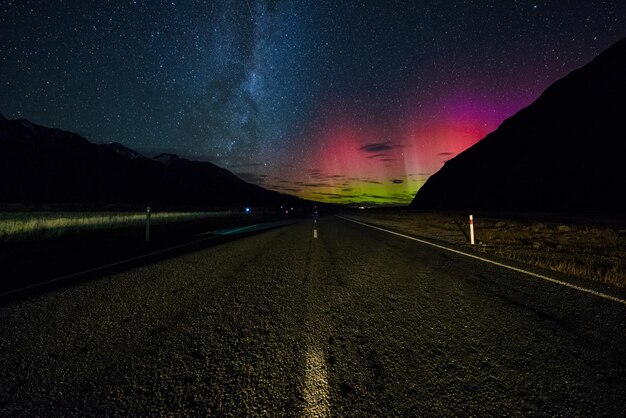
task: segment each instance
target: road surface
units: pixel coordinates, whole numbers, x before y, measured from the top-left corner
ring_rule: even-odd
[[[100,279],[0,305],[0,416],[81,415],[229,415],[346,416],[555,415],[562,416],[623,415],[626,405],[626,306],[334,217],[318,220],[314,239],[314,222],[305,221],[110,275]]]

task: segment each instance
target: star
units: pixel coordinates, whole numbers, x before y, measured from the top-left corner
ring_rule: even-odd
[[[90,7],[80,2],[68,3],[56,0],[5,1],[1,6],[0,45],[1,113],[10,118],[25,118],[41,124],[79,132],[93,142],[120,142],[147,155],[169,152],[210,161],[224,167],[255,167],[241,173],[268,176],[264,186],[322,200],[361,202],[369,196],[385,196],[387,203],[406,203],[425,179],[407,176],[411,173],[435,173],[442,165],[440,153],[458,154],[498,126],[506,118],[533,101],[551,83],[589,61],[624,35],[626,3],[621,0],[605,0],[602,8],[583,0],[550,4],[534,1],[478,3],[474,2],[416,2],[268,0],[160,1],[114,0]],[[393,148],[374,158],[361,147],[382,142],[393,144]],[[320,181],[306,181],[307,170],[319,170]],[[533,19],[523,14],[531,10],[539,13]],[[394,183],[392,179],[412,179]]]

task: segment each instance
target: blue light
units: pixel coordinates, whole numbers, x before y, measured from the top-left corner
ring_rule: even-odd
[[[250,213],[251,211],[252,210],[248,207],[245,208],[245,213]]]

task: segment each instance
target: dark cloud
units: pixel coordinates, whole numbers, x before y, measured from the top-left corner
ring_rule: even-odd
[[[378,153],[377,154],[369,155],[366,157],[372,159],[377,158],[388,157],[389,155],[390,154]]]
[[[252,173],[246,172],[242,172],[244,173],[235,173],[238,177],[247,182],[255,184],[263,184],[268,176],[269,175]]]
[[[278,184],[274,183],[270,184],[266,183],[263,186],[277,191],[288,193],[302,193],[303,189],[286,180],[279,180]],[[273,177],[274,179],[278,179],[277,177]]]
[[[437,155],[442,156],[448,156],[455,155],[455,153],[451,152],[442,152]]]
[[[327,183],[303,183],[302,185],[306,187],[331,187],[333,186]]]
[[[323,170],[317,169],[313,169],[307,171],[308,176],[314,179],[318,180],[322,180],[327,178],[328,174],[327,174],[321,171]]]
[[[395,146],[391,143],[372,143],[363,146],[358,149],[360,150],[369,153],[380,153],[386,151],[392,150]]]
[[[396,198],[400,200],[412,200],[413,196],[414,198],[414,193],[404,192],[401,192],[397,193],[393,193],[389,196]]]
[[[256,162],[252,162],[254,163],[237,164],[228,166],[229,169],[242,168],[248,168],[261,167],[265,165],[264,163]]]
[[[394,184],[401,184],[405,181],[401,179],[393,179],[390,181]]]
[[[362,195],[358,197],[365,197],[373,199],[388,199],[388,197],[378,195],[368,194],[362,194]]]
[[[343,198],[356,198],[360,196],[356,195],[349,195],[334,193],[317,192],[313,192],[312,194],[332,198],[338,198],[336,199]]]

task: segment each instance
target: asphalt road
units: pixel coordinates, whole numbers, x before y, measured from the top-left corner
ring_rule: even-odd
[[[558,416],[623,415],[626,407],[626,309],[624,305],[336,218],[319,219],[316,239],[313,233],[313,221],[305,221],[111,275],[100,279],[0,305],[0,416],[83,415],[223,415],[354,416],[547,415]]]

